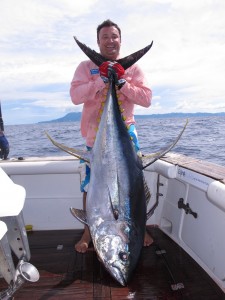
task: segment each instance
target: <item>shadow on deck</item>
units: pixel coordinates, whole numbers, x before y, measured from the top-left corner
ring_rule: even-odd
[[[114,281],[97,259],[95,251],[91,247],[86,254],[80,254],[74,251],[74,245],[79,239],[81,235],[81,230],[43,231],[30,232],[28,235],[31,251],[31,263],[40,271],[40,280],[35,283],[27,283],[18,291],[14,294],[14,299],[38,299],[42,300],[53,299],[83,299],[87,300],[92,299],[102,299],[106,300],[113,299],[128,299],[177,300],[181,299],[194,300],[220,300],[225,299],[225,294],[216,285],[211,279],[187,254],[168,237],[156,227],[147,227],[154,239],[154,244],[149,247],[144,248],[138,265],[134,273],[131,281],[127,287],[123,287]],[[0,281],[0,291],[7,287],[5,282],[2,278]]]

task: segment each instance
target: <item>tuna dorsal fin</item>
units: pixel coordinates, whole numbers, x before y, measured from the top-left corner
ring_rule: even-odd
[[[73,148],[71,148],[57,142],[52,138],[50,136],[47,132],[45,132],[50,141],[57,147],[69,154],[85,161],[89,163],[90,161],[90,151],[85,151]]]
[[[142,157],[142,161],[143,169],[144,169],[153,163],[157,160],[162,157],[172,149],[177,143],[180,139],[184,131],[185,130],[188,123],[188,119],[187,119],[185,124],[183,128],[174,142],[165,148],[161,149],[159,152],[155,153],[145,156]]]
[[[152,40],[151,44],[142,49],[135,52],[121,59],[117,60],[117,62],[121,64],[125,70],[128,68],[140,59],[143,55],[147,53],[152,46],[153,45],[153,41]],[[75,36],[74,38],[76,42],[80,48],[90,59],[92,61],[98,66],[100,66],[103,62],[109,60],[105,58],[100,54],[98,53],[79,41]]]
[[[86,216],[86,212],[84,210],[80,209],[72,208],[71,206],[70,211],[75,218],[77,219],[82,223],[86,225],[88,225]]]

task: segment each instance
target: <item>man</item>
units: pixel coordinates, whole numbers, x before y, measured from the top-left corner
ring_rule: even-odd
[[[8,156],[9,152],[9,145],[8,141],[5,136],[3,131],[0,128],[0,159],[2,159],[6,160]]]
[[[108,75],[111,71],[116,78],[116,84],[118,87],[119,100],[122,113],[129,132],[133,140],[136,151],[140,150],[135,127],[134,112],[134,105],[137,104],[146,107],[150,107],[152,94],[150,88],[148,87],[143,73],[136,63],[125,71],[121,65],[112,61],[119,59],[121,43],[121,31],[117,24],[107,19],[97,27],[97,42],[101,55],[110,60],[103,63],[99,68],[90,60],[81,62],[76,70],[71,84],[70,93],[72,101],[75,105],[83,104],[81,124],[81,131],[82,135],[86,140],[86,145],[88,150],[92,149],[96,136],[96,132],[101,115],[103,105],[105,100],[108,87]],[[80,241],[75,246],[76,251],[84,253],[87,251],[91,239],[88,227],[86,225]],[[90,170],[88,166],[83,164],[83,179],[81,183],[81,190],[83,193],[83,208],[86,209],[86,203],[87,189],[90,177]],[[146,230],[144,245],[149,246],[153,241]]]

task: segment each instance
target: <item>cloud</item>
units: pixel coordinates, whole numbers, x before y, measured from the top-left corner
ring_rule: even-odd
[[[91,47],[98,51],[96,43],[96,26],[105,19],[110,18],[119,24],[122,30],[122,54],[126,55],[139,49],[154,41],[152,50],[138,62],[146,74],[153,93],[152,106],[148,109],[137,107],[136,112],[141,113],[159,113],[185,110],[189,112],[202,111],[224,111],[224,101],[225,87],[223,82],[225,75],[225,56],[224,51],[225,37],[224,33],[225,21],[223,14],[225,7],[225,2],[221,0],[191,0],[187,2],[176,0],[135,0],[113,1],[88,0],[84,1],[58,0],[9,0],[0,2],[1,16],[0,21],[0,53],[1,57],[0,66],[0,95],[3,108],[5,123],[9,124],[13,122],[12,105],[19,107],[29,106],[29,115],[41,116],[40,121],[46,117],[53,118],[73,110],[81,109],[81,106],[77,107],[72,104],[69,95],[69,88],[75,69],[80,61],[87,58],[76,45],[73,39],[74,35]],[[23,116],[23,122],[30,122],[31,118],[25,112]]]

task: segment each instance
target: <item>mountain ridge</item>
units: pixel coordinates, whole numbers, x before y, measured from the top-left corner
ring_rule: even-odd
[[[199,112],[195,113],[177,113],[173,112],[175,113],[158,114],[142,115],[135,115],[135,119],[162,118],[181,118],[200,117],[219,116],[225,116],[225,112],[215,113],[203,113]],[[69,113],[68,113],[64,116],[60,118],[47,121],[37,122],[40,123],[46,123],[65,122],[71,122],[80,121],[81,119],[81,112],[71,112]]]

